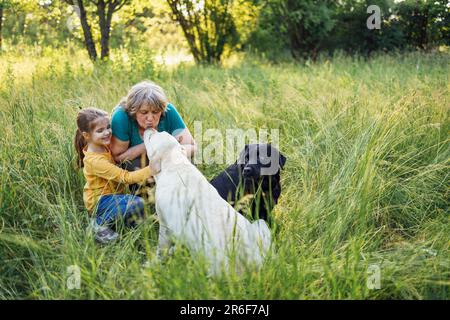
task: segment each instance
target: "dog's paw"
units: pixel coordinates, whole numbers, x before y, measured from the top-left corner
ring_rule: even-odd
[[[156,187],[147,187],[146,190],[146,195],[147,201],[148,203],[155,204],[156,202],[155,194],[156,190]]]

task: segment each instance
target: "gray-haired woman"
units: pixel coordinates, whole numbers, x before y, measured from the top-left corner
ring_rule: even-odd
[[[150,127],[159,131],[165,131],[173,135],[183,146],[188,157],[192,157],[196,150],[196,144],[189,130],[174,106],[169,102],[162,88],[151,81],[143,81],[133,86],[128,93],[127,97],[113,110],[111,121],[112,134],[111,147],[112,154],[117,162],[131,161],[132,166],[127,169],[131,170],[146,165],[142,159],[146,159],[146,150],[142,139],[144,131]]]

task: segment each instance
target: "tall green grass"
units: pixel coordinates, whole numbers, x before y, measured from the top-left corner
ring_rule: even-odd
[[[68,50],[6,53],[0,59],[0,298],[67,299],[93,298],[176,299],[383,299],[389,298],[422,299],[448,299],[450,283],[449,164],[450,153],[449,134],[449,56],[432,54],[382,55],[368,60],[338,56],[315,63],[286,63],[274,65],[254,59],[247,59],[227,68],[183,65],[171,70],[156,65],[140,51],[105,66],[93,67],[81,53],[69,48]],[[83,175],[74,169],[73,135],[76,128],[75,117],[79,107],[95,106],[110,111],[133,84],[143,79],[151,79],[161,84],[192,130],[194,121],[202,121],[204,129],[217,128],[224,132],[229,128],[278,128],[280,132],[280,149],[288,158],[282,177],[283,192],[274,213],[279,229],[275,239],[276,255],[268,259],[262,270],[238,277],[232,273],[216,279],[208,279],[204,262],[191,259],[188,252],[180,250],[163,264],[154,263],[157,239],[157,225],[151,218],[135,230],[124,230],[118,243],[107,246],[97,246],[87,228],[89,218],[82,204]],[[68,277],[67,268],[75,264],[81,268],[81,289],[69,290],[66,283]],[[376,290],[367,287],[368,267],[375,264],[381,269],[381,288]],[[224,165],[198,165],[209,179],[224,168]]]

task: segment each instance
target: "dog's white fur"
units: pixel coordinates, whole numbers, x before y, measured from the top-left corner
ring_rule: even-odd
[[[203,254],[210,263],[210,274],[217,274],[223,269],[234,265],[239,273],[246,266],[260,266],[271,244],[271,238],[270,231],[265,221],[259,220],[253,223],[249,221],[224,200],[196,167],[186,158],[178,141],[168,133],[151,130],[146,130],[144,134],[144,141],[150,163],[160,162],[160,172],[155,175],[156,189],[156,209],[160,224],[158,253],[164,252],[171,248],[173,240],[187,246],[191,252]]]

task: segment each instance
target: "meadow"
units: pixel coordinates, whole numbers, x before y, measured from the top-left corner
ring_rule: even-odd
[[[133,52],[114,51],[112,63],[93,66],[82,51],[74,48],[56,49],[25,47],[0,55],[0,299],[450,299],[450,221],[449,214],[450,106],[449,53],[430,53],[380,54],[368,59],[338,55],[331,58],[321,57],[315,62],[296,63],[287,61],[276,64],[254,57],[239,57],[224,66],[194,66],[188,63],[175,66],[157,64],[148,52],[137,50]],[[280,130],[280,149],[288,158],[282,174],[282,194],[273,214],[278,228],[274,235],[275,255],[269,257],[262,269],[239,276],[232,273],[213,279],[207,277],[204,261],[192,259],[186,250],[180,250],[164,263],[145,263],[155,259],[158,224],[151,218],[134,230],[124,230],[118,243],[99,247],[87,229],[89,218],[82,201],[83,175],[75,169],[74,133],[76,112],[82,107],[95,106],[110,112],[132,84],[144,79],[153,80],[162,86],[191,129],[195,121],[202,121],[203,128],[216,128],[222,131],[231,128],[276,128]],[[66,285],[73,265],[81,269],[80,289],[71,289]],[[210,179],[227,164],[202,164],[197,167]],[[374,273],[379,273],[379,288],[368,285]]]

